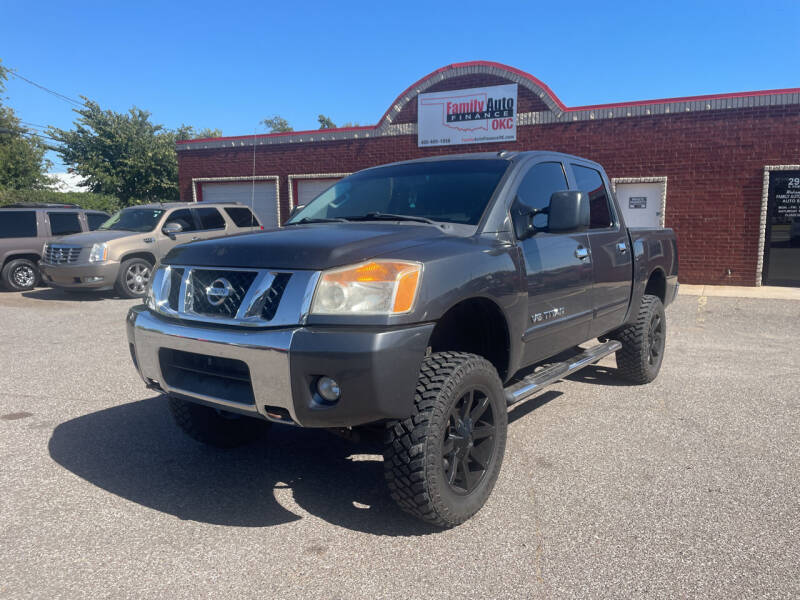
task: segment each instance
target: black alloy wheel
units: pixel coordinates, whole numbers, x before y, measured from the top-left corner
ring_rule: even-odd
[[[486,391],[476,388],[468,391],[453,405],[448,416],[448,426],[442,449],[443,466],[447,482],[453,491],[458,494],[469,494],[477,488],[484,476],[494,454],[495,446],[495,430],[493,410]]]

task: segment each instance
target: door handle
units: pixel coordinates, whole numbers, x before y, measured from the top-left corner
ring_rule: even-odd
[[[199,237],[197,236],[193,236],[191,239],[191,241],[195,241],[199,239]]]
[[[588,249],[582,246],[578,246],[575,250],[575,257],[582,260],[587,258],[589,254],[589,253]]]
[[[618,242],[616,246],[618,251],[623,254],[627,252],[627,247],[626,243],[622,242]]]

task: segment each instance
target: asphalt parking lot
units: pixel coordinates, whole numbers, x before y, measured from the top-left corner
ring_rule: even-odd
[[[381,457],[367,444],[356,446],[322,431],[274,427],[266,441],[229,452],[206,448],[183,436],[170,420],[164,400],[146,389],[132,367],[125,340],[124,315],[133,303],[110,296],[73,296],[43,288],[23,294],[0,294],[0,598],[156,597],[183,598],[292,598],[799,597],[800,591],[800,302],[682,295],[670,309],[667,353],[659,380],[643,388],[624,385],[613,376],[613,360],[579,373],[511,411],[508,446],[501,476],[486,508],[472,520],[449,532],[432,529],[397,510],[383,487]]]

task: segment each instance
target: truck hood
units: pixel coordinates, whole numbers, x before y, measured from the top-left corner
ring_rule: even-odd
[[[140,235],[140,232],[104,230],[106,231],[95,230],[97,231],[86,232],[64,236],[52,240],[53,243],[61,243],[78,245],[84,247],[89,247],[96,243],[106,242],[123,237],[134,235]]]
[[[405,223],[401,224],[371,223],[326,223],[322,224],[295,225],[256,233],[209,240],[179,246],[170,251],[162,262],[168,264],[198,266],[321,270],[354,263],[451,236],[434,226]]]

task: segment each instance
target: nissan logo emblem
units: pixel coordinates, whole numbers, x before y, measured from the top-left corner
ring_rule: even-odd
[[[231,283],[226,278],[218,278],[211,283],[211,285],[206,288],[206,296],[209,303],[213,306],[219,306],[230,296],[233,290]]]

